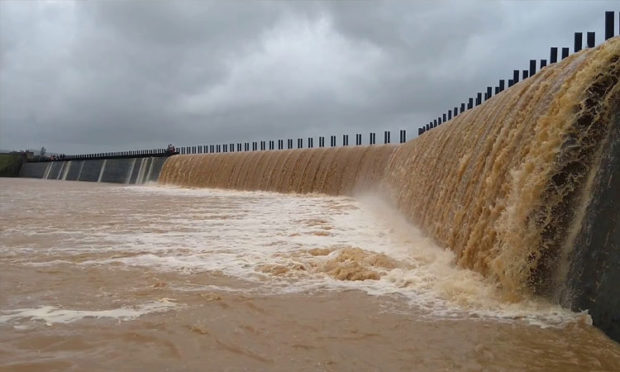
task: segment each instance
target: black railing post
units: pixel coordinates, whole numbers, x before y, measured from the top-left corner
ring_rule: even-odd
[[[344,146],[348,146],[348,135],[344,134],[346,135],[343,135],[342,144]]]
[[[388,131],[384,131],[384,144],[389,144],[390,142],[390,132]]]
[[[569,55],[569,48],[567,47],[563,47],[562,50],[562,59],[564,59],[568,57]]]
[[[461,103],[460,111],[462,114],[465,110],[465,106],[466,107],[465,103]]]
[[[595,32],[587,32],[587,47],[589,48],[593,48],[595,45]]]
[[[297,148],[299,149],[303,148],[303,140],[302,138],[298,138],[297,141]]]
[[[450,110],[448,110],[447,115],[447,121],[451,120],[452,116],[452,111]]]
[[[321,136],[317,139],[319,139],[319,146],[320,148],[324,147],[324,137]]]
[[[331,135],[330,138],[330,145],[331,147],[335,147],[336,145],[336,137],[335,135]]]
[[[540,69],[541,69],[547,66],[547,60],[545,59],[541,59],[540,62]]]
[[[400,130],[400,143],[405,143],[406,141],[406,130]]]
[[[473,107],[474,102],[473,98],[470,97],[468,100],[468,104],[467,108],[470,109],[474,108]]]
[[[458,107],[455,106],[453,109],[453,117],[456,117],[458,114]]]
[[[374,145],[375,144],[376,134],[372,132],[369,135],[369,143],[370,145]]]
[[[513,70],[513,84],[517,84],[519,81],[519,70]]]
[[[607,40],[613,37],[614,35],[614,15],[615,15],[613,11],[606,11],[605,14],[605,40]]]
[[[313,148],[313,138],[311,137],[310,136],[307,140],[307,147],[309,148]]]
[[[293,147],[293,141],[292,139],[288,139],[287,142],[287,147],[288,149],[292,149]]]
[[[522,79],[524,80],[528,78],[529,76],[529,71],[527,70],[523,70],[522,73]]]
[[[530,77],[534,75],[535,75],[536,71],[536,60],[530,60],[529,65],[529,75]]]
[[[489,99],[492,97],[492,87],[488,86],[490,87],[487,87],[487,92],[486,90],[487,98],[486,97],[487,101]]]
[[[583,34],[580,32],[575,32],[574,35],[574,52],[576,53],[582,50],[582,38]]]
[[[482,93],[480,92],[478,92],[476,98],[476,106],[481,104],[482,102]]]
[[[549,64],[552,64],[557,62],[558,52],[558,48],[556,47],[551,47],[550,50],[550,55]]]
[[[423,132],[423,128],[418,128],[418,136],[420,136]]]

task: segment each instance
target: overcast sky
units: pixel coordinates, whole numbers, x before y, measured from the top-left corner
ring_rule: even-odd
[[[362,132],[366,141],[368,132],[388,130],[407,129],[411,139],[418,127],[502,78],[509,79],[514,68],[527,69],[529,59],[548,58],[550,46],[572,46],[574,31],[596,31],[597,45],[603,40],[604,10],[615,10],[617,31],[619,1],[404,1],[366,2],[150,1],[0,1],[0,149],[37,149],[44,145],[50,151],[69,153],[112,151],[180,145],[202,144],[339,134]]]

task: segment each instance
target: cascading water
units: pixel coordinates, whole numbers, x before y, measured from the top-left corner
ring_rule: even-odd
[[[401,146],[376,146],[177,156],[166,161],[158,182],[185,186],[305,193],[316,193],[353,195],[356,191],[373,189],[382,193],[407,217],[442,245],[454,251],[461,266],[472,269],[495,281],[509,300],[514,301],[533,295],[542,295],[570,306],[574,295],[565,286],[570,269],[574,246],[590,201],[596,192],[597,176],[605,150],[619,126],[617,113],[620,109],[620,38],[616,37],[596,48],[584,50],[544,69],[477,107]]]
[[[131,179],[137,160],[135,157],[134,159],[132,159],[130,168],[125,181],[125,182],[123,183],[128,184],[131,182]]]
[[[511,297],[532,291],[549,295],[553,292],[558,259],[571,244],[570,234],[579,223],[578,212],[591,193],[590,185],[598,167],[603,146],[612,127],[611,114],[620,108],[620,90],[617,83],[620,75],[620,39],[616,38],[597,49],[590,49],[572,56],[501,93],[483,105],[466,112],[450,122],[399,148],[390,160],[386,180],[392,190],[391,195],[399,209],[441,243],[457,253],[460,264],[496,279]]]
[[[177,156],[167,160],[158,182],[195,187],[209,187],[248,190],[262,190],[279,192],[320,193],[335,195],[351,195],[354,191],[368,188],[378,184],[383,177],[384,168],[388,159],[395,152],[396,146],[387,145],[383,146],[324,148],[273,152],[197,155]]]
[[[104,159],[100,169],[98,177],[97,182],[101,182],[102,177],[105,171],[107,160],[108,159]]]

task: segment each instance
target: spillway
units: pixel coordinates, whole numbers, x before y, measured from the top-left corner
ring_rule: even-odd
[[[355,192],[370,188],[380,183],[384,177],[384,168],[397,147],[390,145],[379,146],[328,148],[261,152],[229,153],[176,156],[169,159],[165,164],[159,179],[159,183],[181,185],[191,187],[206,187],[248,190],[259,190],[279,192],[318,193],[333,195],[350,195]]]
[[[471,110],[403,145],[351,147],[261,152],[176,156],[165,161],[159,183],[187,186],[304,193],[317,193],[353,195],[357,192],[373,190],[385,196],[407,217],[441,245],[455,252],[459,265],[479,272],[500,286],[509,302],[531,296],[543,296],[576,309],[590,309],[595,322],[616,339],[620,339],[617,311],[620,297],[617,281],[620,264],[617,209],[620,205],[618,194],[620,110],[620,63],[620,37],[615,37],[596,48],[586,49],[544,69]]]

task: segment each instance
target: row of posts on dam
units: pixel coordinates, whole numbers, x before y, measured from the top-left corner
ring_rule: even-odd
[[[224,153],[231,152],[254,151],[279,150],[291,149],[314,148],[315,144],[315,137],[308,137],[305,141],[305,148],[304,145],[304,138],[291,139],[283,140],[285,139],[256,141],[250,142],[209,145],[185,146],[178,149],[180,154]],[[319,135],[316,147],[321,148],[326,147],[326,137]],[[376,133],[372,132],[368,134],[368,145],[376,145]],[[392,141],[390,131],[384,131],[383,144],[390,144]],[[399,130],[399,143],[406,143],[406,130]],[[337,147],[337,136],[333,135],[329,137],[329,147]],[[354,135],[356,146],[362,146],[362,134],[359,133]],[[349,135],[343,134],[341,144],[343,146],[349,146]]]
[[[524,80],[536,74],[537,70],[537,64],[541,70],[549,64],[557,63],[559,58],[562,60],[568,57],[570,53],[569,47],[551,47],[550,52],[549,59],[542,59],[538,60],[534,59],[529,60],[529,68],[521,70],[517,69],[513,70],[512,79],[500,79],[497,86],[487,86],[485,92],[477,92],[475,97],[469,97],[466,103],[463,102],[437,117],[426,124],[418,128],[418,136],[448,121],[462,113],[478,105],[503,91],[506,87],[510,87],[516,84],[521,80]],[[614,37],[615,14],[613,10],[605,12],[605,41]],[[584,33],[580,32],[574,32],[574,54],[584,49],[583,40]],[[595,32],[585,32],[586,40],[585,48],[593,48],[595,45]],[[620,23],[619,21],[618,34],[620,34]]]
[[[315,137],[289,139],[265,140],[249,142],[236,142],[220,144],[209,144],[175,147],[170,145],[165,149],[155,149],[73,155],[56,155],[50,158],[40,159],[44,161],[55,160],[78,160],[169,156],[175,154],[197,154],[259,151],[327,147],[325,139],[329,139],[329,147],[337,147],[337,135],[332,135],[328,137],[319,136],[315,144]],[[506,89],[536,74],[537,71],[545,67],[569,56],[570,52],[569,47],[550,47],[549,59],[529,59],[529,68],[521,70],[517,69],[513,70],[512,78],[507,80],[501,78],[496,86],[487,86],[485,92],[477,92],[474,97],[469,97],[466,102],[463,102],[418,128],[418,136],[448,121],[462,113],[477,106]],[[584,48],[594,48],[596,39],[595,32],[585,32],[585,46],[584,43],[584,32],[574,32],[574,49],[575,54]],[[614,37],[615,11],[606,11],[605,16],[605,40]],[[368,145],[377,145],[376,133],[371,131],[368,136]],[[383,131],[383,144],[390,144],[392,140],[390,131]],[[404,143],[407,139],[406,130],[400,129],[398,143]],[[354,136],[354,145],[358,146],[362,145],[362,134],[357,132]],[[349,146],[349,134],[342,134],[340,146]],[[618,31],[620,35],[620,22],[619,23]]]

